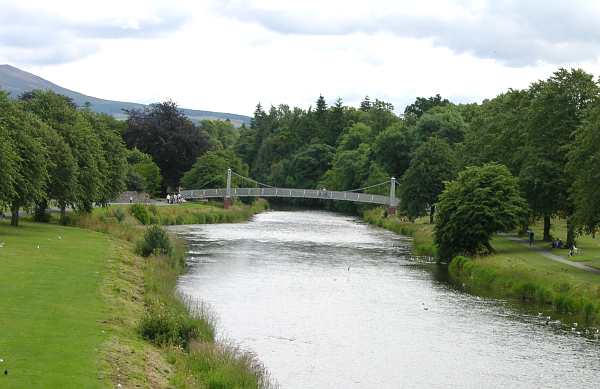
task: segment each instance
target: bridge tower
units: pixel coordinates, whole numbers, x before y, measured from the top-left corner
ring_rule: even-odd
[[[229,209],[232,205],[233,204],[233,200],[231,194],[231,178],[232,172],[231,168],[228,168],[227,173],[227,183],[225,196],[224,201],[224,207],[225,209]]]
[[[396,183],[396,178],[392,177],[390,181],[390,191],[389,200],[388,211],[388,215],[395,215],[396,213],[396,206],[397,208],[396,199],[396,189],[395,191]]]

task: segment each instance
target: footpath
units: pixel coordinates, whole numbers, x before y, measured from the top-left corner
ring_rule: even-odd
[[[597,269],[578,262],[574,262],[564,258],[564,257],[554,254],[550,251],[539,247],[534,246],[529,249],[539,253],[545,257],[549,259],[569,266],[600,275],[600,269]],[[517,242],[521,243],[524,245],[529,246],[528,240],[513,236],[505,236],[506,239]]]

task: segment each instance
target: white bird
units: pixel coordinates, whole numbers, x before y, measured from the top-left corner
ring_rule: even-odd
[[[39,247],[41,246],[37,245],[37,249],[41,248]]]
[[[0,242],[0,248],[4,247],[5,243],[4,242]]]

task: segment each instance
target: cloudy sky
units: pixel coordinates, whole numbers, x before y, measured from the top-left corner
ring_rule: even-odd
[[[105,0],[98,2],[59,0],[0,0],[0,61],[22,68],[68,88],[96,97],[147,103],[172,98],[182,107],[249,114],[259,100],[264,105],[284,103],[308,107],[322,93],[330,103],[340,96],[349,104],[355,105],[367,94],[393,103],[398,113],[417,96],[429,96],[438,93],[457,102],[480,101],[509,88],[523,88],[536,79],[545,78],[559,66],[576,66],[600,76],[600,2],[588,0],[440,0],[436,1],[364,0],[220,0],[191,1],[179,0]]]

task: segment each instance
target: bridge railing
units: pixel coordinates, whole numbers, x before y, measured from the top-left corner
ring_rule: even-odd
[[[396,206],[397,202],[394,198],[395,204],[390,204],[390,197],[381,195],[353,192],[310,189],[280,188],[231,188],[231,196],[236,197],[273,197],[296,198],[304,198],[348,201]],[[226,188],[221,188],[217,189],[187,190],[181,191],[182,196],[187,200],[196,199],[223,198],[226,196],[227,192]]]

